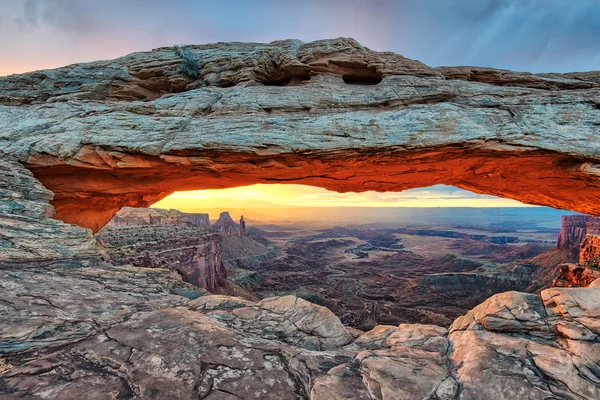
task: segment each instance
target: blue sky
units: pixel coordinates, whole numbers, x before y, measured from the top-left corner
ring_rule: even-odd
[[[69,63],[117,57],[134,51],[147,50],[160,46],[225,41],[254,41],[263,42],[294,37],[306,41],[343,36],[352,37],[374,50],[391,50],[432,66],[449,65],[476,65],[536,72],[562,72],[600,69],[600,1],[594,0],[307,0],[300,1],[270,0],[240,1],[164,0],[0,0],[0,75],[16,72],[61,66]]]

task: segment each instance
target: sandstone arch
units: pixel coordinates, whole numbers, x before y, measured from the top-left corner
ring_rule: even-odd
[[[54,195],[55,218],[95,230],[103,226],[121,206],[147,206],[177,190],[220,188],[256,183],[303,183],[339,191],[395,191],[441,183],[531,203],[600,215],[600,72],[537,75],[474,67],[432,68],[392,53],[377,53],[363,47],[349,38],[306,43],[291,40],[266,44],[238,43],[196,46],[189,48],[198,62],[199,78],[193,81],[179,71],[177,53],[167,47],[118,59],[0,78],[0,151],[20,159]]]

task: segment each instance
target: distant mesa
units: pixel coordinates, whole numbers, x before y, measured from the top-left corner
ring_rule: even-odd
[[[209,214],[199,213],[184,213],[178,210],[172,209],[167,210],[163,209],[123,207],[113,218],[108,225],[113,227],[120,226],[152,225],[171,224],[182,224],[202,228],[206,228],[210,226]]]

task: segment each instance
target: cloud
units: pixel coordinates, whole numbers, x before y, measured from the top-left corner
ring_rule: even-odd
[[[38,2],[35,0],[26,0],[23,4],[23,14],[15,19],[15,22],[21,31],[37,27],[38,23]]]

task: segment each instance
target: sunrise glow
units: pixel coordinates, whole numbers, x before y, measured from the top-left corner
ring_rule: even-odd
[[[359,193],[339,193],[316,187],[302,185],[262,184],[225,189],[178,192],[152,205],[156,208],[170,208],[179,209],[183,211],[201,208],[219,208],[226,207],[263,208],[291,206],[296,207],[526,207],[527,205],[514,200],[476,194],[468,191],[448,186],[440,185],[401,192],[393,192],[379,193],[371,191]]]

